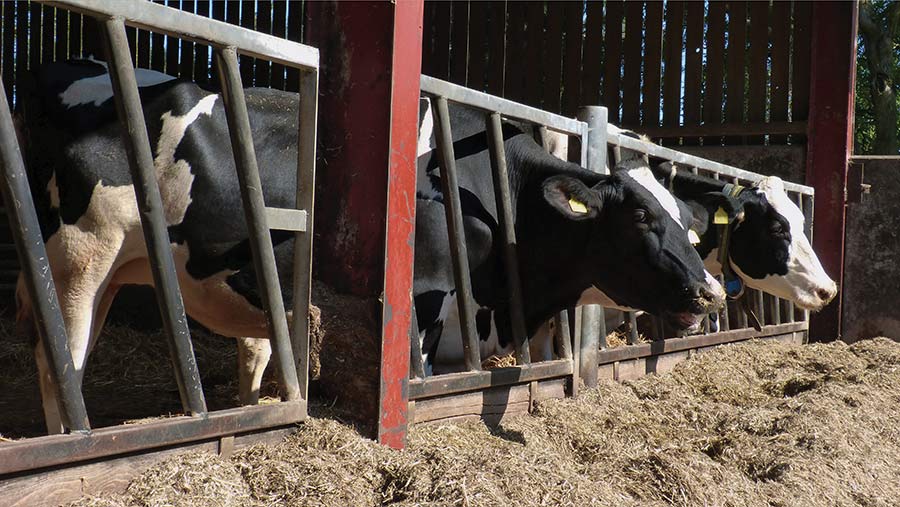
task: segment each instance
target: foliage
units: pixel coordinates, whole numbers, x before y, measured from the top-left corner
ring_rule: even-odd
[[[879,83],[872,83],[878,76],[873,75],[873,69],[888,69],[890,75],[881,77],[894,92],[893,108],[893,118],[896,118],[896,111],[900,109],[900,94],[897,89],[900,79],[900,30],[897,30],[897,7],[891,0],[871,0],[860,3],[860,33],[858,41],[855,105],[854,151],[858,154],[872,154],[881,151],[885,154],[894,154],[898,151],[896,146],[886,149],[876,149],[877,130],[876,126],[879,114],[884,115],[884,111],[880,112],[876,110],[875,89]],[[875,45],[880,42],[874,33],[879,30],[882,37],[887,36],[891,41],[891,50],[887,56],[891,58],[891,62],[880,62],[872,58],[883,58],[886,54],[879,54]],[[897,121],[893,120],[894,130],[898,130]]]

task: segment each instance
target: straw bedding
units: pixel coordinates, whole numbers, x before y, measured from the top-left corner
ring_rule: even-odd
[[[185,454],[150,468],[130,485],[124,494],[82,499],[75,506],[254,506],[481,505],[800,506],[839,505],[900,506],[900,344],[881,338],[855,343],[800,346],[755,341],[726,347],[694,357],[663,376],[652,376],[623,384],[607,382],[577,398],[540,403],[533,415],[520,417],[493,429],[477,423],[420,426],[411,430],[409,448],[401,452],[379,447],[326,407],[314,407],[313,417],[279,445],[245,448],[226,460],[207,454]]]

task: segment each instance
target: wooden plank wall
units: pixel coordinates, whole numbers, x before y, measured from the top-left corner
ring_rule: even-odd
[[[601,104],[610,108],[609,120],[646,133],[668,145],[803,144],[808,111],[810,5],[802,1],[736,1],[724,2],[607,0],[603,2],[507,1],[482,2],[475,0],[425,1],[423,70],[426,74],[571,116],[579,105]]]
[[[2,1],[0,7],[0,72],[9,102],[13,107],[18,84],[30,70],[44,63],[88,56],[103,58],[97,23],[89,17],[28,1]],[[304,2],[274,0],[227,1],[193,0],[153,0],[167,6],[297,41],[302,41]],[[204,83],[218,81],[211,61],[212,53],[208,47],[153,33],[129,28],[127,33],[136,66],[152,69]],[[240,67],[245,86],[262,86],[297,91],[299,82],[299,72],[283,66],[241,56]],[[0,208],[0,308],[12,304],[12,293],[18,271],[18,265],[7,221]],[[499,2],[500,10],[505,4]]]

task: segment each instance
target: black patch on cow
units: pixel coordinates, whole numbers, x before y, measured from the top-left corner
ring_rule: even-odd
[[[487,308],[482,308],[476,311],[476,328],[480,341],[486,341],[489,339],[491,332],[491,324],[493,317],[493,312]]]

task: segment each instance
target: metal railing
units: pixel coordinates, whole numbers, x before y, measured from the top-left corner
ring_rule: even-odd
[[[501,121],[505,119],[536,125],[542,138],[546,138],[547,130],[579,138],[581,142],[580,161],[587,167],[589,130],[588,123],[554,114],[427,76],[421,76],[421,91],[432,98],[437,154],[439,158],[448,232],[463,344],[465,372],[425,377],[421,350],[418,346],[418,326],[414,321],[411,327],[412,354],[409,399],[413,400],[435,396],[563,377],[571,377],[574,390],[578,384],[578,354],[574,354],[565,311],[557,321],[567,325],[556,325],[555,343],[561,359],[532,363],[523,312],[521,282],[519,276],[514,217],[511,202]],[[448,108],[448,102],[455,102],[484,113],[497,213],[503,247],[502,252],[517,366],[481,371],[479,339],[476,330],[470,275]]]
[[[42,2],[99,19],[116,104],[135,189],[157,297],[172,356],[184,412],[189,415],[136,426],[91,430],[73,363],[34,206],[7,102],[0,103],[0,144],[5,182],[0,187],[7,203],[17,203],[7,207],[28,294],[33,304],[37,329],[45,345],[59,392],[65,424],[73,434],[36,438],[0,444],[0,475],[287,425],[307,417],[308,352],[315,153],[319,64],[318,49],[148,2],[111,2],[100,0],[69,0]],[[126,24],[211,46],[214,50],[250,239],[252,257],[285,399],[282,403],[209,412],[206,407],[172,255],[148,137],[125,32]],[[238,52],[300,69],[300,92],[296,209],[269,208],[265,206],[237,59]],[[269,229],[291,230],[294,235],[293,326],[289,332]]]
[[[625,312],[628,328],[625,347],[609,348],[606,342],[606,327],[583,330],[583,334],[596,333],[600,335],[600,364],[608,364],[623,360],[741,340],[758,336],[770,336],[802,332],[805,341],[808,330],[809,311],[794,308],[793,302],[775,297],[754,289],[747,288],[744,298],[748,298],[750,307],[762,324],[762,330],[758,331],[749,325],[746,313],[737,301],[729,300],[718,316],[719,330],[712,332],[709,317],[703,323],[705,333],[669,340],[673,335],[663,324],[661,320],[651,316],[651,325],[658,337],[668,339],[651,343],[641,343],[635,313]],[[675,163],[678,172],[687,171],[691,173],[749,187],[758,182],[763,175],[674,150],[625,135],[617,128],[610,126],[607,133],[607,141],[615,159],[623,148]],[[804,214],[806,221],[805,233],[811,240],[814,191],[812,187],[785,181],[784,186],[786,192]]]

